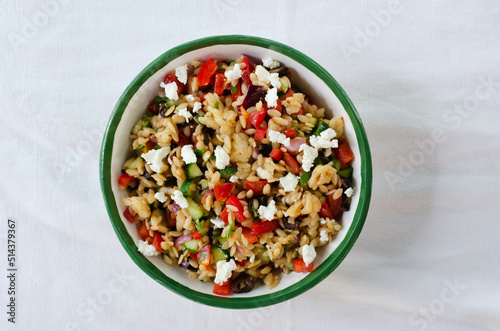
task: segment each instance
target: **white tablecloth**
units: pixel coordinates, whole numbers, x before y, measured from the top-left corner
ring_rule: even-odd
[[[500,5],[498,1],[467,2],[457,1],[428,2],[424,5],[390,1],[351,2],[347,1],[238,1],[234,0],[190,2],[172,1],[150,5],[143,1],[104,1],[44,0],[36,1],[4,1],[0,13],[0,80],[1,139],[0,262],[0,329],[45,330],[181,330],[262,330],[492,330],[500,328],[499,241],[500,147]],[[370,140],[374,166],[373,198],[365,227],[349,255],[325,281],[297,298],[263,309],[234,311],[198,305],[177,295],[153,281],[132,262],[114,234],[101,197],[98,170],[100,144],[106,121],[123,89],[150,62],[169,48],[193,39],[218,34],[246,34],[275,39],[306,53],[332,73],[350,95],[363,121]],[[16,220],[16,253],[18,270],[16,282],[16,325],[7,322],[7,218]]]

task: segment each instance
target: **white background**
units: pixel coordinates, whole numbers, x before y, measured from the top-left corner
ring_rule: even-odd
[[[62,0],[58,2],[3,0],[0,15],[0,138],[1,165],[0,238],[0,329],[45,330],[129,330],[138,329],[281,330],[492,330],[500,328],[500,228],[499,224],[500,162],[500,2],[428,1],[420,6],[406,2],[393,6],[387,1],[306,1],[165,1],[150,5],[143,1],[88,1]],[[188,301],[154,282],[134,264],[122,248],[110,224],[101,195],[98,176],[99,148],[107,119],[124,88],[150,62],[169,48],[194,39],[219,34],[248,34],[277,40],[304,52],[325,67],[348,92],[364,123],[372,148],[374,181],[372,202],[364,230],[345,261],[322,283],[297,298],[264,309],[237,311],[212,308]],[[7,322],[6,240],[7,217],[17,221],[17,317],[15,327]]]

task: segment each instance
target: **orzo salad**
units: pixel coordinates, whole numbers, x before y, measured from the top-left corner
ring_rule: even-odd
[[[185,268],[188,276],[204,282],[213,282],[213,294],[246,293],[263,283],[271,289],[279,284],[281,275],[293,272],[313,272],[317,249],[333,240],[340,229],[342,212],[348,209],[354,191],[351,186],[354,155],[344,136],[344,122],[342,117],[324,118],[324,109],[316,105],[292,83],[290,70],[283,64],[271,58],[253,61],[244,55],[235,60],[211,59],[204,62],[195,61],[176,68],[165,76],[159,87],[157,97],[149,104],[144,115],[131,130],[131,157],[124,163],[122,175],[118,179],[120,187],[129,191],[128,196],[120,201],[125,207],[123,214],[128,221],[136,225],[140,239],[137,244],[138,250],[147,257],[160,256],[167,265]]]

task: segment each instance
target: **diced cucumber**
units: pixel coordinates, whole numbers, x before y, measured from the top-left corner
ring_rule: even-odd
[[[320,133],[328,129],[329,127],[328,125],[325,121],[321,121],[317,127],[313,134],[316,135],[320,135]]]
[[[128,165],[126,169],[137,169],[138,165],[141,161],[141,157],[140,156],[138,157]]]
[[[252,199],[248,205],[249,211],[252,213],[254,217],[259,217],[258,211],[259,205],[260,205],[258,200],[256,199]]]
[[[208,188],[209,187],[209,183],[211,182],[207,181],[209,180],[203,179],[200,181],[201,187],[201,189],[204,190]]]
[[[304,187],[308,185],[307,184],[309,180],[311,175],[311,171],[307,172],[304,172],[301,176],[299,181],[300,185]]]
[[[228,241],[228,239],[220,235],[216,236],[217,241],[222,245],[226,242]]]
[[[188,241],[187,241],[183,244],[186,250],[187,250],[191,253],[197,253],[199,249],[199,240],[193,239]]]
[[[339,176],[346,178],[350,178],[352,176],[353,168],[351,167],[347,167],[347,168],[339,170],[338,173]]]
[[[193,178],[200,177],[204,174],[196,163],[192,163],[187,166],[187,174],[188,178],[192,179]]]
[[[180,190],[183,195],[192,197],[194,192],[196,189],[196,183],[194,183],[194,180],[190,179],[188,179],[181,185]]]
[[[267,251],[264,247],[260,252],[256,254],[256,259],[260,259],[261,260],[265,263],[271,262],[270,261],[270,257],[268,255],[264,256],[264,253]]]
[[[316,126],[316,125],[318,121],[318,119],[313,117],[309,119],[309,123],[310,123],[315,126]]]
[[[202,157],[204,153],[203,151],[199,149],[195,149],[194,152],[198,157]]]
[[[212,246],[211,249],[211,253],[215,263],[216,263],[219,261],[224,261],[229,258],[229,256],[228,252],[217,246]]]
[[[284,263],[283,266],[284,267],[290,271],[290,272],[294,271],[293,264],[293,262],[286,262],[288,263]]]
[[[236,168],[229,166],[221,170],[219,170],[220,175],[232,175],[236,174]]]
[[[195,226],[198,231],[201,235],[205,235],[207,234],[200,222],[201,221],[197,220],[195,222]]]
[[[191,199],[193,198],[187,197],[186,198],[186,199],[188,203],[188,210],[194,221],[198,220],[204,216],[204,212],[202,208]]]

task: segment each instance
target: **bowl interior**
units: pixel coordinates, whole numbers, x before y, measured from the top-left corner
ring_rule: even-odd
[[[360,147],[364,149],[365,138],[364,131],[355,111],[340,87],[340,92],[335,94],[328,84],[305,66],[317,65],[323,71],[321,67],[313,62],[305,62],[291,54],[283,55],[283,50],[277,51],[268,46],[242,43],[201,46],[174,56],[175,58],[157,69],[150,66],[140,74],[146,80],[142,83],[131,84],[118,103],[105,136],[102,157],[107,157],[109,162],[106,167],[101,167],[102,177],[109,177],[103,183],[103,191],[112,222],[122,243],[136,263],[159,282],[179,293],[187,291],[188,295],[181,293],[191,299],[205,303],[224,306],[220,303],[228,300],[257,303],[256,298],[275,297],[282,301],[293,292],[286,293],[288,289],[298,284],[306,285],[308,279],[314,283],[309,288],[327,276],[341,261],[352,245],[344,245],[354,236],[354,241],[361,229],[367,209],[360,212],[360,207],[367,208],[367,200],[360,206],[360,197],[369,198],[371,179],[371,167],[369,179],[362,171],[367,166],[366,151],[361,152]],[[131,127],[142,117],[149,102],[156,96],[159,85],[166,73],[181,65],[197,60],[206,60],[212,56],[219,59],[235,59],[242,54],[258,59],[271,57],[281,62],[290,68],[292,75],[292,83],[297,85],[310,96],[315,104],[326,109],[326,117],[343,116],[345,121],[345,134],[355,155],[355,161],[353,165],[353,187],[356,193],[352,198],[351,209],[343,214],[342,223],[343,228],[332,242],[317,251],[318,255],[314,262],[315,271],[311,274],[301,274],[293,273],[283,276],[279,285],[271,291],[265,286],[258,286],[248,293],[225,298],[212,295],[212,286],[187,277],[184,269],[166,265],[160,257],[147,258],[138,252],[135,244],[139,239],[135,226],[129,223],[122,215],[124,209],[119,200],[128,194],[118,188],[117,180],[121,173],[121,167],[130,156],[128,149],[130,142],[129,136]],[[300,286],[295,286],[294,291],[298,293]],[[265,304],[259,303],[254,306],[261,306]]]

